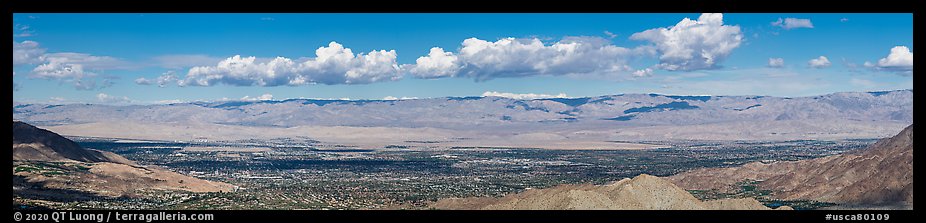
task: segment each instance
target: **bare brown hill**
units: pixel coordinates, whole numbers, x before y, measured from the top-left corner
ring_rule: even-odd
[[[541,189],[530,189],[524,192],[499,198],[478,197],[474,198],[458,198],[442,199],[430,206],[433,208],[440,209],[488,210],[770,210],[756,200],[751,198],[743,199],[729,199],[706,201],[700,201],[688,192],[661,178],[649,175],[643,174],[631,179],[625,179],[606,185],[562,185],[551,188]],[[788,206],[778,209],[790,209]]]
[[[85,149],[74,142],[55,133],[13,120],[13,162],[14,194],[32,192],[16,190],[36,190],[40,191],[67,190],[87,192],[107,197],[131,196],[141,190],[181,190],[195,192],[233,191],[235,187],[229,184],[209,181],[183,175],[155,166],[141,166],[121,156],[109,152]],[[23,184],[17,186],[17,182]]]
[[[134,163],[118,155],[108,152],[81,148],[78,144],[53,132],[35,127],[25,123],[17,121],[13,121],[13,160],[49,161],[64,162],[72,161],[87,162],[106,162],[121,163],[131,165],[135,165]]]
[[[773,197],[781,199],[794,200],[800,199],[822,201],[850,205],[901,205],[913,207],[913,127],[910,125],[894,137],[883,139],[865,149],[837,155],[808,160],[780,162],[766,164],[755,162],[739,167],[697,169],[667,178],[682,188],[694,190],[719,189],[726,190],[736,183],[747,179],[762,181],[758,184],[759,188],[773,191]]]

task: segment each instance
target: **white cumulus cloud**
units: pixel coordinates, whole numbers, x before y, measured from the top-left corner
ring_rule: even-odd
[[[798,28],[814,28],[814,27],[810,19],[787,18],[781,19],[783,18],[777,18],[779,19],[771,23],[771,25],[781,27],[787,30]]]
[[[892,71],[912,71],[914,63],[913,57],[913,53],[908,47],[904,46],[896,46],[891,49],[890,54],[886,57],[878,60],[876,64],[866,62],[866,66]]]
[[[273,100],[273,95],[268,93],[266,93],[256,97],[245,96],[241,98],[241,100],[246,101],[264,101]]]
[[[136,78],[134,82],[139,85],[149,85],[153,84],[154,81],[147,79],[143,77]]]
[[[769,58],[768,61],[768,65],[766,66],[773,68],[779,68],[784,67],[784,59],[782,58]]]
[[[173,83],[179,80],[179,76],[175,75],[173,71],[169,71],[159,76],[155,79],[154,80],[141,77],[135,79],[135,83],[141,85],[149,85],[156,84],[160,87],[166,87],[168,84]]]
[[[60,60],[56,58],[49,57],[47,63],[36,66],[29,75],[29,77],[50,80],[56,80],[65,83],[73,84],[74,87],[79,90],[91,90],[104,88],[112,85],[113,83],[110,79],[104,77],[102,85],[98,85],[95,78],[97,74],[93,72],[86,71],[83,64],[65,62],[68,60]]]
[[[46,49],[39,47],[39,43],[32,41],[27,40],[20,43],[13,41],[13,65],[30,64],[35,64],[43,62]]]
[[[317,57],[308,59],[303,62],[298,62],[288,58],[278,57],[268,62],[256,62],[256,57],[242,57],[238,55],[226,59],[220,62],[215,66],[201,66],[191,68],[184,79],[180,80],[178,84],[182,86],[211,86],[219,83],[240,86],[276,86],[287,85],[294,86],[317,83],[330,85],[341,84],[364,84],[383,81],[398,80],[401,76],[396,60],[396,51],[375,50],[365,54],[354,54],[351,50],[335,42],[330,42],[327,47],[320,47],[315,52]]]
[[[150,103],[157,104],[174,104],[181,103],[185,103],[188,101],[177,99],[170,99],[166,100],[157,100]]]
[[[428,56],[420,57],[415,64],[402,66],[404,70],[419,78],[462,77],[469,77],[479,81],[503,77],[522,77],[540,75],[548,75],[593,74],[623,72],[630,70],[627,61],[632,55],[643,50],[629,49],[610,45],[608,40],[598,37],[567,37],[554,43],[547,45],[537,38],[509,38],[500,39],[494,42],[473,38],[465,39],[458,53],[445,52],[440,48],[432,48]]]
[[[653,74],[654,70],[651,68],[647,68],[643,69],[637,70],[632,73],[634,77],[645,77],[650,76]]]
[[[821,56],[820,57],[813,59],[812,59],[808,61],[808,65],[812,68],[825,68],[831,66],[831,63],[826,56]]]
[[[112,57],[70,52],[46,53],[44,49],[39,47],[39,43],[32,41],[24,41],[18,44],[15,41],[13,48],[14,65],[25,64],[40,64],[33,68],[28,76],[34,78],[58,81],[73,84],[76,89],[81,90],[91,90],[111,86],[113,83],[111,79],[118,77],[108,76],[103,77],[102,85],[98,85],[95,78],[97,75],[96,71],[101,71],[111,69],[129,69],[138,67],[131,63]]]
[[[57,60],[52,60],[47,63],[42,64],[34,68],[30,76],[31,77],[43,79],[73,79],[78,80],[87,77],[91,77],[96,75],[89,72],[85,72],[82,64],[76,64],[68,63]]]
[[[404,100],[419,99],[416,97],[401,97],[387,96],[382,99],[383,100],[388,100],[386,101],[397,100]]]
[[[72,64],[78,64],[86,69],[91,70],[127,69],[137,68],[137,66],[128,62],[113,57],[105,56],[98,56],[84,53],[62,52],[60,53],[48,53],[43,56],[45,61],[49,62],[53,61],[61,63]]]
[[[650,41],[654,44],[659,54],[660,63],[656,67],[667,70],[681,70],[686,71],[715,68],[736,48],[742,43],[743,35],[738,25],[723,25],[723,15],[718,13],[704,13],[696,20],[685,18],[674,26],[651,29],[631,35],[630,39]]]
[[[492,91],[487,91],[482,94],[483,97],[502,97],[523,100],[537,99],[548,98],[565,98],[568,96],[564,93],[560,93],[556,95],[543,94],[527,93],[525,94],[511,93]]]
[[[124,104],[133,102],[132,100],[125,96],[120,97],[116,96],[112,96],[104,93],[98,93],[97,96],[98,101],[105,104]]]
[[[410,73],[419,78],[436,78],[452,76],[456,75],[461,66],[459,58],[451,52],[444,52],[443,48],[434,47],[430,49],[428,56],[420,57],[417,59],[415,65],[409,65],[407,71]]]

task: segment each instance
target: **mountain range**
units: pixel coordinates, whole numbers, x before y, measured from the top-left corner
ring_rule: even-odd
[[[576,98],[517,99],[498,97],[456,97],[398,100],[337,100],[291,99],[279,101],[228,101],[141,105],[66,104],[62,105],[13,103],[13,118],[42,126],[52,126],[94,123],[140,123],[182,125],[212,124],[234,126],[287,128],[305,126],[384,127],[397,128],[433,128],[451,131],[475,131],[489,135],[519,134],[541,131],[562,135],[599,135],[610,140],[669,140],[673,139],[728,140],[766,139],[771,140],[859,138],[880,138],[889,136],[894,130],[911,124],[913,119],[913,90],[897,90],[878,92],[851,92],[805,97],[737,96],[682,96],[651,94],[627,94]]]

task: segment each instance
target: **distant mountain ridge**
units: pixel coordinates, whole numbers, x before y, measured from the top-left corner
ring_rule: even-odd
[[[480,197],[474,198],[458,198],[442,199],[431,205],[432,208],[441,209],[486,210],[771,210],[753,198],[741,199],[728,199],[705,201],[701,201],[686,191],[661,178],[649,175],[643,174],[633,178],[628,178],[605,185],[562,185],[550,188],[540,189],[532,189],[519,193],[497,198]],[[782,207],[777,210],[790,210],[790,207]]]
[[[29,104],[13,104],[13,118],[45,126],[106,122],[158,123],[207,123],[231,125],[277,127],[314,126],[391,127],[417,128],[428,127],[462,130],[497,129],[501,132],[518,132],[539,129],[550,129],[555,131],[598,130],[614,133],[617,138],[626,139],[648,137],[655,139],[678,137],[682,139],[713,139],[769,137],[787,139],[849,134],[845,137],[873,138],[887,136],[887,129],[912,124],[913,104],[912,89],[882,92],[847,92],[808,97],[735,96],[683,96],[652,94],[627,94],[577,98],[554,98],[525,100],[497,97],[457,97],[399,100],[337,100],[291,99],[279,101],[245,101],[199,102],[158,105],[136,105],[120,106],[79,104],[57,105]],[[718,132],[732,128],[727,134],[756,133],[760,136],[697,135],[706,132]],[[694,126],[711,128],[689,131],[692,127],[672,129],[654,129],[652,128]],[[611,129],[641,128],[637,131],[615,132]],[[653,133],[678,131],[670,134]]]

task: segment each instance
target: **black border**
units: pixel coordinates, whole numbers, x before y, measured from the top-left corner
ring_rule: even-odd
[[[289,210],[218,210],[214,211],[192,210],[188,211],[166,210],[121,211],[80,210],[63,212],[79,214],[101,214],[105,216],[109,213],[118,214],[130,213],[135,214],[152,214],[157,215],[161,212],[168,214],[180,213],[187,214],[214,214],[214,220],[201,222],[321,222],[344,223],[367,222],[401,222],[405,223],[424,222],[432,223],[441,222],[459,222],[476,223],[499,222],[509,223],[530,222],[667,222],[689,221],[700,222],[704,221],[715,222],[767,222],[790,223],[794,221],[826,222],[826,215],[849,215],[868,214],[871,218],[875,215],[888,215],[888,220],[877,221],[871,220],[854,222],[911,222],[916,219],[913,210],[832,210],[778,211],[774,210],[756,211],[717,210],[704,211],[684,210],[632,210],[618,211],[596,210],[540,211],[490,210],[486,211],[466,210],[430,210],[410,211],[380,210],[340,210],[336,211],[304,210],[293,211]],[[13,210],[14,215],[18,212],[22,214],[52,214],[61,210]],[[111,218],[110,222],[118,222]]]
[[[776,0],[772,1],[716,0],[620,0],[602,1],[580,0],[543,2],[539,1],[499,1],[476,0],[454,1],[356,1],[343,0],[339,1],[285,1],[277,0],[245,1],[159,0],[113,1],[89,0],[9,0],[8,4],[11,12],[21,13],[30,12],[147,12],[151,13],[186,12],[334,12],[342,13],[361,12],[548,12],[595,13],[673,12],[728,12],[751,13],[767,12],[784,13],[819,12],[843,12],[913,13],[918,1],[887,0],[880,0],[875,2],[847,1]]]
[[[918,1],[881,0],[876,2],[866,1],[815,1],[777,0],[773,1],[723,0],[706,1],[692,0],[680,0],[660,1],[656,0],[578,1],[543,2],[537,1],[447,1],[411,2],[377,1],[366,2],[354,1],[284,1],[274,0],[252,1],[197,1],[193,0],[127,1],[31,0],[10,0],[5,3],[12,23],[12,13],[213,13],[220,12],[243,13],[250,12],[273,13],[370,13],[421,13],[425,12],[454,13],[542,12],[591,13],[683,12],[688,13],[711,12],[740,13],[813,13],[826,12],[853,13],[913,13],[914,24],[923,24],[923,16],[918,14],[915,9]],[[450,222],[623,222],[705,221],[762,222],[818,221],[825,222],[825,214],[890,214],[890,222],[912,222],[916,217],[913,210],[859,210],[763,211],[524,211],[389,211],[381,210],[349,211],[223,210],[210,211],[206,210],[178,211],[167,210],[166,213],[210,213],[215,215],[215,222],[285,222],[289,221],[310,222]],[[54,210],[14,210],[13,213],[50,213]],[[77,213],[106,213],[111,211],[69,211]],[[161,211],[127,211],[133,213],[146,213],[155,214]]]

